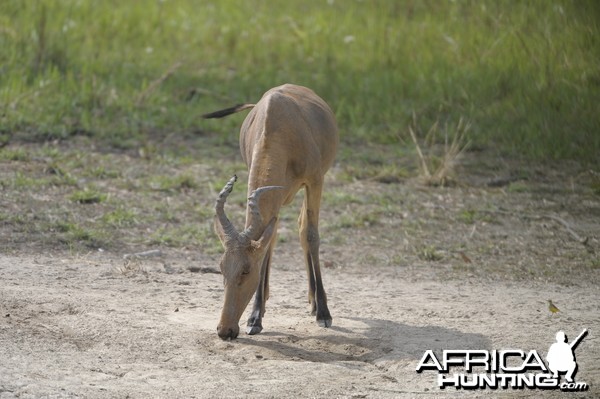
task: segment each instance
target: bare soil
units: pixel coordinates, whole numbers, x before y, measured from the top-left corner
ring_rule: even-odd
[[[76,183],[72,186],[49,182],[33,184],[74,150],[62,148],[49,159],[35,155],[41,148],[25,147],[31,155],[0,160],[0,392],[0,398],[77,397],[96,398],[199,397],[347,397],[351,398],[444,397],[598,397],[600,393],[600,287],[600,197],[597,192],[597,172],[562,163],[554,168],[493,160],[482,154],[469,154],[457,170],[455,183],[449,187],[428,187],[417,179],[377,174],[359,179],[347,178],[348,171],[341,161],[329,175],[321,219],[323,274],[334,325],[322,330],[308,313],[306,275],[295,228],[298,203],[284,211],[275,255],[263,332],[256,336],[241,335],[236,341],[221,341],[215,333],[224,291],[217,265],[219,255],[210,236],[201,234],[161,242],[153,233],[168,222],[158,217],[142,219],[144,210],[165,211],[156,205],[167,201],[174,214],[169,217],[169,227],[197,218],[200,225],[210,226],[210,214],[186,213],[185,203],[211,208],[213,189],[204,189],[210,180],[226,181],[229,170],[239,168],[239,160],[222,162],[213,156],[186,163],[161,163],[131,154],[105,154],[91,149],[80,165],[60,164]],[[572,339],[586,327],[590,332],[577,348],[578,380],[587,382],[589,391],[578,393],[537,390],[439,390],[436,372],[414,372],[425,350],[464,349],[534,349],[544,356],[559,329]],[[172,190],[142,191],[148,175],[198,172],[197,181]],[[135,220],[93,234],[104,213],[125,203],[137,211]],[[110,199],[96,203],[75,203],[71,194],[91,181]],[[113,177],[88,174],[83,166],[93,161],[95,165],[112,165],[122,171]],[[56,227],[61,216],[88,229],[90,233],[77,235]],[[125,254],[149,250],[161,251],[157,256],[123,259]],[[243,195],[230,214],[240,223],[243,211]],[[548,298],[561,309],[554,315],[548,310]]]

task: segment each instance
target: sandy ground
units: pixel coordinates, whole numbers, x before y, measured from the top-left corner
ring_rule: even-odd
[[[427,269],[420,274],[402,267],[383,268],[376,273],[328,269],[324,277],[335,325],[329,329],[320,329],[307,312],[305,275],[300,258],[283,254],[276,258],[272,276],[272,293],[264,323],[265,329],[259,336],[241,335],[237,341],[223,342],[215,335],[222,297],[222,277],[208,269],[192,273],[189,266],[208,265],[209,259],[187,259],[176,253],[129,263],[108,253],[92,253],[85,256],[55,255],[0,257],[0,398],[75,397],[353,397],[357,398],[518,396],[525,397],[593,397],[600,394],[599,290],[597,286],[581,286],[571,290],[560,285],[511,283],[468,278],[446,282],[427,279]],[[544,357],[558,330],[564,330],[569,337],[574,337],[585,327],[591,332],[577,348],[578,381],[585,381],[591,388],[582,394],[534,390],[463,391],[437,388],[437,372],[415,373],[416,366],[426,350],[463,349],[535,349]],[[564,308],[552,316],[544,301],[548,296]]]
[[[600,204],[598,171],[575,169],[572,164],[523,166],[475,152],[459,166],[459,182],[448,187],[431,187],[397,177],[347,178],[357,171],[340,164],[329,174],[321,217],[321,261],[334,327],[322,330],[308,313],[306,275],[297,238],[296,218],[301,198],[282,212],[263,333],[224,343],[215,334],[223,298],[222,278],[217,267],[219,253],[211,227],[215,182],[244,166],[201,157],[185,162],[160,156],[149,159],[125,153],[103,153],[81,146],[73,148],[24,147],[28,156],[9,157],[0,164],[0,398],[80,397],[85,398],[184,398],[243,397],[278,398],[549,397],[600,397]],[[588,383],[588,391],[576,393],[551,390],[440,390],[436,371],[415,372],[425,351],[519,349],[545,357],[559,330],[573,340],[585,327],[590,332],[575,350],[579,367],[575,380]],[[77,204],[72,193],[91,184],[110,198],[106,202]],[[115,227],[100,224],[106,215],[120,209],[132,210],[135,220]],[[159,176],[193,176],[193,182],[170,189],[152,189]],[[244,189],[229,205],[229,216],[239,224],[243,217]],[[124,261],[123,254],[158,249],[161,256]],[[170,245],[152,236],[157,230],[176,238]],[[551,315],[547,300],[551,298],[561,311]],[[185,238],[181,228],[190,228],[195,238]],[[99,244],[89,238],[101,232]]]

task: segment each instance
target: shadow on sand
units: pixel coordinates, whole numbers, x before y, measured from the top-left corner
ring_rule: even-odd
[[[426,350],[431,349],[437,354],[446,349],[490,349],[490,340],[483,335],[463,332],[458,330],[436,326],[424,326],[418,327],[387,320],[364,318],[347,318],[341,320],[340,325],[309,336],[291,333],[273,332],[264,332],[257,336],[240,336],[237,340],[245,345],[258,347],[273,357],[314,362],[340,362],[357,361],[371,363],[384,360],[420,359]]]

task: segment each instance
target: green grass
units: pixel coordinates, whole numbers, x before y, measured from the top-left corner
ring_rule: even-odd
[[[70,197],[71,201],[81,204],[91,204],[100,203],[106,201],[108,196],[104,193],[100,192],[99,190],[94,187],[85,187],[84,189],[73,192]]]
[[[101,221],[110,227],[119,228],[130,226],[135,224],[138,218],[136,212],[133,211],[124,207],[120,207],[112,211],[107,212],[102,216]]]
[[[188,189],[194,189],[198,188],[198,185],[193,177],[188,175],[180,175],[178,176],[154,176],[150,182],[150,186],[153,190],[162,191],[184,191]]]
[[[25,150],[20,148],[14,149],[8,149],[0,151],[0,161],[20,161],[24,162],[29,161],[29,154]]]
[[[471,123],[469,138],[474,145],[539,159],[572,158],[595,163],[600,145],[600,7],[595,0],[462,1],[382,0],[358,1],[236,1],[200,2],[189,0],[147,1],[3,0],[0,4],[0,140],[44,140],[84,135],[121,147],[139,146],[149,135],[188,134],[214,130],[219,140],[234,142],[241,119],[235,117],[222,121],[202,121],[200,114],[244,101],[256,101],[266,89],[288,81],[312,87],[334,107],[345,143],[351,145],[369,142],[392,144],[409,142],[408,127],[416,115],[416,134],[422,136],[434,122],[455,123],[462,117]]]
[[[507,191],[511,193],[518,193],[525,192],[529,189],[528,188],[527,184],[521,181],[516,181],[510,183],[507,188]]]
[[[416,250],[418,258],[425,261],[434,262],[439,261],[443,259],[443,256],[439,254],[435,247],[431,245],[426,245],[428,246],[423,246],[419,248]]]
[[[75,243],[82,243],[90,247],[99,247],[105,237],[97,230],[87,229],[73,222],[59,222],[50,228],[51,231],[61,234],[60,240],[65,244],[72,245]]]
[[[45,250],[65,248],[75,251],[85,251],[98,248],[120,250],[160,246],[179,248],[192,248],[208,254],[221,254],[222,247],[213,229],[215,186],[223,186],[230,171],[239,162],[212,165],[211,149],[206,149],[205,154],[198,156],[198,150],[189,150],[180,158],[171,158],[159,153],[148,154],[147,159],[111,152],[100,152],[68,145],[59,147],[50,145],[17,145],[0,148],[0,190],[2,194],[2,206],[0,210],[0,239],[6,241],[6,247],[14,249],[23,243],[29,243]],[[246,195],[245,185],[241,181],[232,194],[228,206],[228,212],[237,225],[242,225]],[[189,158],[196,154],[201,164],[189,165]]]

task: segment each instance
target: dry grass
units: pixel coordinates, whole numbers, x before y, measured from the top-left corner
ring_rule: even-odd
[[[424,184],[431,186],[444,186],[450,184],[455,181],[456,177],[455,168],[459,159],[469,145],[467,134],[470,128],[470,124],[461,117],[455,126],[446,123],[442,130],[438,120],[433,124],[425,136],[424,141],[426,151],[424,152],[419,144],[417,137],[413,128],[416,124],[416,118],[413,114],[413,125],[408,128],[411,137],[413,141],[418,159],[419,177]],[[440,136],[443,135],[443,148],[438,144]]]

